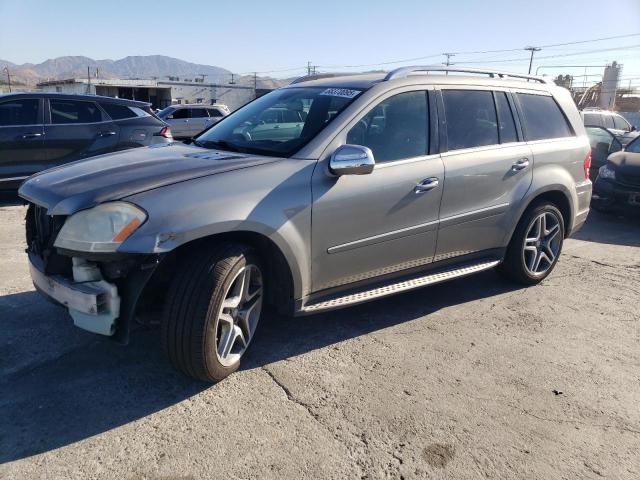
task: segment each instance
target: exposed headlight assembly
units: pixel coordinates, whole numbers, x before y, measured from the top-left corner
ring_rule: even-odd
[[[86,210],[79,211],[66,220],[55,241],[54,246],[59,248],[87,252],[115,252],[122,242],[128,237],[146,220],[147,216],[143,210],[129,203],[123,202],[108,202]]]
[[[614,180],[616,179],[615,170],[609,165],[607,164],[599,168],[598,173],[599,177],[606,179]]]

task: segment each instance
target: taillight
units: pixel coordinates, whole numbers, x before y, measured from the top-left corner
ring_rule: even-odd
[[[165,138],[169,139],[173,139],[170,127],[166,126],[160,130],[159,135]]]
[[[585,179],[588,180],[589,178],[589,170],[590,172],[592,158],[591,153],[591,148],[589,148],[589,150],[586,155],[584,161],[583,165],[584,167]]]

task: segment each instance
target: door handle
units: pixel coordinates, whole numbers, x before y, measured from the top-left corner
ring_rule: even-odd
[[[525,157],[518,160],[512,165],[512,170],[514,171],[518,171],[522,170],[526,168],[530,165],[529,159]]]
[[[105,137],[117,135],[115,131],[107,131],[105,132],[100,132],[98,133],[98,137]]]
[[[22,139],[30,139],[42,137],[44,135],[41,133],[27,133],[22,135]]]
[[[431,177],[424,180],[417,184],[414,188],[414,193],[419,194],[431,190],[435,188],[439,185],[439,179],[436,177]]]

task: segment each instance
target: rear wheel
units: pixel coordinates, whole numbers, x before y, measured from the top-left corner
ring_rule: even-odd
[[[505,258],[498,270],[508,278],[527,285],[537,284],[549,275],[557,263],[563,245],[564,233],[564,221],[561,213],[553,204],[543,203],[535,206],[526,211],[519,223],[509,244]]]
[[[200,250],[191,254],[181,266],[170,287],[162,321],[162,342],[164,350],[174,366],[189,376],[206,381],[219,381],[238,369],[240,362],[255,334],[262,310],[264,288],[262,270],[259,259],[249,247],[235,244],[225,244],[210,250]]]

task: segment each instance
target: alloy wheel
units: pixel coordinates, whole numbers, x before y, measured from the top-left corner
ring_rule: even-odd
[[[552,267],[559,253],[562,241],[560,233],[561,231],[560,218],[552,212],[544,212],[534,218],[528,227],[524,242],[522,253],[526,272],[535,277],[541,276],[548,272]]]
[[[249,264],[238,271],[226,292],[218,314],[216,330],[216,355],[221,364],[226,367],[230,366],[238,362],[246,350],[255,332],[261,314],[263,295],[263,283],[261,271],[255,264]]]

